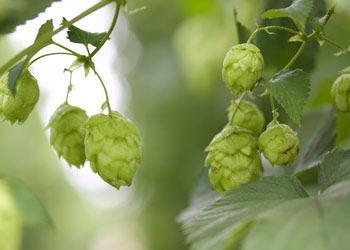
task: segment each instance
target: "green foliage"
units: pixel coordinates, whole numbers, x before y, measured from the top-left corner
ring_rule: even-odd
[[[48,212],[42,203],[34,193],[25,185],[21,182],[17,180],[13,179],[7,179],[7,183],[9,184],[10,188],[20,212],[21,219],[24,226],[34,227],[40,225],[48,226],[53,227],[53,222]]]
[[[296,24],[297,25],[301,27],[305,27],[306,22],[310,13],[311,13],[313,6],[313,0],[294,0],[294,2],[289,6],[285,8],[281,9],[272,9],[265,12],[262,16],[264,18],[272,18],[287,17],[292,19]]]
[[[82,44],[86,46],[90,44],[96,47],[99,45],[107,34],[106,32],[100,33],[93,33],[86,31],[83,30],[73,25],[69,26],[67,33],[68,35],[67,39],[68,38],[71,42],[76,43]],[[63,19],[63,24],[68,21],[64,17]]]
[[[243,25],[239,20],[238,22],[237,15],[237,11],[238,10],[234,9],[234,19],[236,26],[238,38],[238,43],[245,43],[248,39],[250,37],[250,33],[251,33],[249,29]]]
[[[336,121],[336,113],[334,108],[329,106],[325,106],[317,109],[315,109],[308,113],[302,118],[298,136],[300,140],[300,146],[301,144],[300,152],[295,161],[288,172],[290,174],[294,174],[305,170],[315,166],[321,161],[324,155],[334,147],[336,135],[335,131]],[[317,122],[315,125],[315,120]]]
[[[338,148],[331,153],[325,156],[324,160],[320,164],[318,172],[318,179],[319,188],[322,192],[331,186],[343,181],[349,181],[350,177],[350,152],[342,149]]]
[[[32,19],[38,16],[39,13],[42,12],[54,2],[61,1],[59,0],[12,0],[9,6],[8,11],[3,18],[0,18],[0,34],[4,34],[8,33],[13,32],[18,25],[23,24],[28,20]]]
[[[350,151],[338,150],[328,154],[320,165],[319,176],[319,186],[321,190],[326,190],[317,198],[308,198],[302,186],[296,179],[287,176],[271,177],[265,177],[260,181],[243,185],[240,189],[228,192],[221,198],[208,206],[197,215],[187,220],[184,224],[184,229],[191,244],[191,249],[248,249],[252,250],[259,249],[328,249],[328,247],[339,249],[347,249],[349,242],[347,235],[350,222],[347,218],[347,210],[350,205],[349,190]],[[329,239],[326,244],[324,237]],[[338,218],[343,218],[341,224]],[[272,239],[270,234],[275,235]]]
[[[285,110],[289,116],[292,120],[299,124],[303,113],[304,107],[308,98],[310,90],[310,85],[309,78],[308,74],[300,69],[297,69],[292,71],[288,70],[283,70],[274,75],[273,79],[269,81],[264,81],[264,85]]]
[[[53,21],[51,20],[53,19],[49,20],[41,26],[39,30],[36,38],[35,41],[36,42],[40,41],[40,39],[44,39],[42,38],[48,35],[48,34],[52,34],[54,30]],[[53,42],[52,38],[45,41],[45,43],[41,46],[45,47],[53,43]]]
[[[17,64],[12,68],[9,70],[8,77],[8,87],[12,94],[15,96],[16,92],[16,88],[18,80],[19,79],[21,75],[23,70],[26,63],[26,60],[23,60]]]
[[[238,189],[230,191],[198,214],[185,222],[183,227],[185,232],[188,236],[187,240],[191,245],[191,249],[199,249],[204,250],[215,249],[224,249],[230,247],[227,243],[232,243],[230,238],[237,233],[241,236],[246,236],[241,234],[242,226],[253,221],[257,221],[262,215],[280,207],[299,198],[305,198],[308,196],[297,179],[286,176],[279,177],[266,177],[262,180],[243,185]]]

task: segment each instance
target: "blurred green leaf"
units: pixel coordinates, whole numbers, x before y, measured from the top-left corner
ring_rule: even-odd
[[[251,31],[240,22],[238,21],[237,16],[237,12],[235,8],[234,10],[234,20],[236,25],[238,38],[238,43],[246,43],[250,36]],[[255,40],[253,40],[253,43],[255,43]]]
[[[264,18],[273,18],[288,17],[292,19],[296,24],[302,27],[305,27],[306,22],[312,10],[313,6],[313,0],[295,0],[289,7],[280,9],[274,9],[266,11],[262,16]]]
[[[47,211],[35,194],[27,187],[21,182],[17,180],[11,179],[6,179],[9,185],[13,194],[15,200],[19,208],[21,216],[22,221],[25,226],[31,226],[46,225],[52,227],[53,225],[52,220]]]
[[[83,30],[73,25],[72,25],[68,28],[67,35],[68,33],[68,38],[71,42],[75,43],[84,44],[86,47],[90,44],[96,47],[98,46],[107,34],[106,32],[102,33],[93,33],[86,31]],[[67,21],[64,17],[63,19],[63,24]]]
[[[54,2],[60,1],[62,0],[11,0],[10,7],[9,5],[8,11],[0,21],[0,34],[4,34],[8,33],[13,32],[18,25],[23,24],[28,20],[36,18],[40,12],[42,12]]]
[[[310,21],[310,25],[311,23],[312,27],[319,31],[323,31],[324,30],[324,26],[326,25],[330,17],[335,13],[334,9],[335,9],[334,5],[333,7],[328,10],[328,11],[323,17],[319,18],[312,18]]]
[[[300,152],[292,166],[287,170],[289,174],[294,174],[298,172],[303,171],[312,167],[316,166],[322,159],[324,155],[334,147],[335,143],[336,135],[335,131],[336,123],[336,111],[334,107],[329,106],[325,106],[314,110],[308,113],[302,118],[301,122],[301,126],[299,134],[300,144],[301,145]]]
[[[17,82],[23,70],[26,63],[26,59],[17,64],[9,70],[8,77],[8,87],[12,94],[15,96],[16,92],[16,88]]]
[[[195,215],[199,213],[202,209],[206,207],[212,203],[221,196],[218,193],[213,191],[208,177],[208,168],[202,168],[201,173],[198,179],[197,184],[190,197],[190,203],[188,207],[183,211],[181,213],[178,217],[177,220],[181,223],[185,221]]]
[[[350,150],[344,150],[340,148],[337,148],[333,151],[326,155],[322,163],[320,164],[318,172],[318,179],[319,189],[322,191],[335,184],[346,180],[349,181],[350,179]]]
[[[183,228],[188,237],[186,238],[191,244],[191,249],[209,250],[229,248],[234,249],[229,243],[235,245],[243,239],[238,239],[231,241],[235,231],[241,236],[246,235],[241,231],[250,227],[246,224],[251,224],[253,220],[258,219],[260,215],[270,210],[281,206],[296,199],[308,197],[306,193],[297,179],[286,176],[278,177],[266,177],[259,181],[243,185],[238,189],[232,190],[228,192],[213,204],[206,208],[196,216],[194,216],[185,222]]]
[[[303,72],[300,68],[292,71],[288,70],[283,70],[274,75],[273,80],[263,82],[263,83],[273,96],[281,105],[287,113],[291,119],[295,121],[298,124],[300,124],[300,120],[302,116],[304,107],[308,98],[310,90],[310,85],[308,73]]]

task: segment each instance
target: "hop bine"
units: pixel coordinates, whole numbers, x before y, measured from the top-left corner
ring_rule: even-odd
[[[116,111],[112,111],[111,115],[98,114],[89,118],[83,127],[87,129],[87,133],[85,139],[85,149],[86,157],[90,162],[91,167],[94,172],[99,174],[103,180],[118,189],[122,186],[127,186],[131,185],[133,177],[135,173],[137,165],[141,163],[140,148],[141,139],[134,124],[129,120]]]
[[[223,63],[222,76],[228,88],[232,91],[233,95],[236,95],[245,91],[253,89],[256,83],[260,80],[264,66],[264,61],[263,57],[260,52],[259,48],[252,44],[239,44],[234,46],[226,53]]]
[[[331,89],[331,95],[335,103],[339,110],[346,113],[350,113],[350,73],[346,73],[348,74],[343,74],[336,79]]]
[[[205,161],[205,165],[211,165],[209,173],[209,176],[213,189],[222,194],[229,190],[237,188],[242,184],[259,179],[259,171],[263,171],[260,155],[258,151],[258,147],[256,138],[244,129],[230,126],[223,129],[220,133],[215,136],[206,149],[209,152]]]
[[[26,68],[22,73],[17,82],[16,89],[16,96],[13,95],[8,88],[8,73],[4,74],[0,79],[0,114],[4,120],[9,120],[12,124],[16,122],[20,124],[24,122],[27,118],[33,109],[39,98],[39,88],[36,80]]]
[[[259,108],[254,104],[250,102],[246,101],[242,101],[239,105],[235,102],[232,103],[227,110],[228,110],[228,118],[229,124],[226,126],[230,126],[230,124],[232,120],[232,116],[234,115],[233,122],[232,126],[233,125],[244,128],[251,131],[253,135],[258,136],[262,131],[264,127],[265,123],[265,119],[263,114]]]
[[[285,167],[293,163],[299,151],[300,147],[300,143],[296,132],[292,130],[289,126],[284,124],[280,124],[276,121],[272,121],[267,127],[267,129],[260,135],[259,140],[259,147],[260,151],[264,154],[265,158],[273,165],[277,164],[282,167]]]
[[[49,123],[48,127],[50,127],[50,142],[56,151],[59,157],[63,157],[69,165],[73,165],[79,168],[80,166],[84,164],[86,158],[85,155],[85,148],[84,141],[86,133],[86,130],[82,128],[82,126],[88,118],[86,112],[82,109],[78,107],[72,106],[67,103],[64,103],[58,107],[52,116]]]

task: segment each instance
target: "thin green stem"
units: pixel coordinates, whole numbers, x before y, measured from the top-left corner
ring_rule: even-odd
[[[323,36],[322,35],[322,39],[327,42],[343,51],[346,53],[350,53],[350,50],[348,49],[346,49],[336,42],[329,39]]]
[[[69,95],[72,89],[72,85],[73,87],[72,83],[72,79],[73,71],[70,70],[69,73],[70,71],[70,79],[69,84],[66,95],[66,101],[64,102],[68,103],[68,101]]]
[[[109,4],[110,3],[116,1],[114,0],[101,0],[101,1],[83,12],[82,13],[71,20],[66,22],[57,29],[52,32],[48,33],[44,35],[33,44],[25,49],[21,51],[0,68],[0,76],[4,73],[24,57],[30,54],[34,54],[44,47],[47,43],[52,37],[81,19],[85,17],[99,9]]]
[[[36,58],[37,59],[32,60],[28,65],[28,67],[30,66],[37,61],[45,57],[55,55],[65,55],[76,56],[70,53],[58,52],[54,52],[56,53],[51,53],[45,54]]]
[[[95,68],[96,67],[91,67],[91,68],[94,72],[95,74],[98,78],[104,90],[106,98],[106,101],[108,109],[108,113],[111,114],[112,112],[112,110],[110,106],[108,94],[107,90],[103,81],[101,77],[97,72]]]
[[[102,47],[108,39],[109,39],[112,32],[113,31],[117,21],[119,15],[120,9],[120,5],[117,1],[116,6],[116,7],[113,19],[110,27],[106,35],[102,41],[101,42],[89,56],[89,58],[92,58]]]
[[[276,110],[274,102],[274,99],[271,93],[270,94],[270,100],[273,117],[273,120],[276,121],[277,121],[277,117],[278,118],[276,114],[278,113],[275,112]]]
[[[82,56],[80,54],[62,45],[58,43],[54,42],[53,43],[53,44],[67,51],[76,56]]]
[[[247,92],[248,91],[246,91],[242,93],[237,103],[237,106],[233,113],[231,118],[230,123],[233,127],[234,124],[234,118],[238,110],[240,105],[244,98]]]
[[[300,34],[298,32],[292,29],[286,27],[280,26],[268,26],[264,27],[260,27],[253,31],[253,32],[250,36],[247,42],[248,43],[250,43],[254,36],[259,32],[263,30],[276,29],[283,30],[294,34],[296,35]]]
[[[295,62],[299,57],[304,49],[307,43],[307,40],[304,40],[302,44],[295,55],[293,57],[283,69],[285,70],[290,68]]]

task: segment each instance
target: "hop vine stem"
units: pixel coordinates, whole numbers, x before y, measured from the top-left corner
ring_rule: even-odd
[[[106,102],[108,110],[108,113],[111,114],[112,112],[112,110],[110,106],[108,94],[106,87],[101,77],[96,70],[95,67],[90,67],[98,78],[104,90],[106,98]]]
[[[113,2],[116,2],[116,4],[120,7],[119,3],[114,0],[102,0],[96,4],[86,10],[74,18],[70,21],[65,22],[65,23],[55,30],[51,32],[46,34],[39,39],[33,44],[25,49],[21,51],[16,55],[0,68],[0,75],[2,75],[25,56],[30,54],[34,54],[44,47],[48,40],[49,40],[55,35],[59,33],[76,22],[96,11],[109,4]]]
[[[246,91],[242,93],[237,103],[237,105],[236,109],[235,109],[233,114],[232,115],[230,122],[231,125],[233,125],[234,118],[238,110],[240,105],[244,98],[247,92],[248,91]]]

